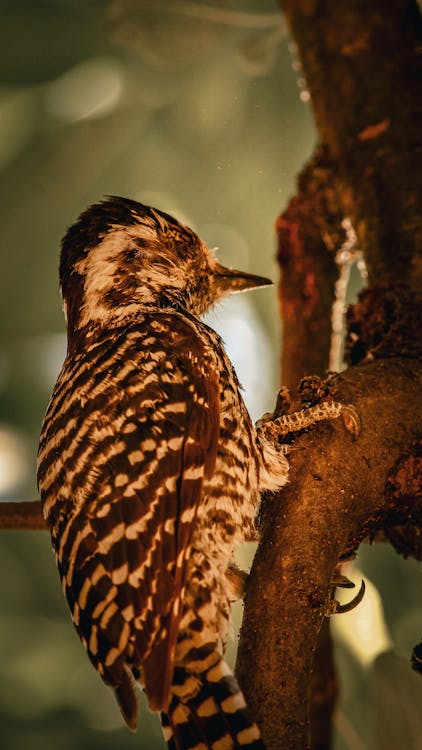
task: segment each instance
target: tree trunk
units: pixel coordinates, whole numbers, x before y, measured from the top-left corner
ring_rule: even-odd
[[[357,407],[363,422],[361,435],[354,443],[340,422],[320,424],[294,442],[302,450],[292,453],[289,486],[279,495],[265,498],[262,516],[262,538],[249,579],[237,667],[240,681],[259,722],[268,750],[300,750],[311,747],[310,714],[313,718],[313,748],[329,746],[327,721],[317,720],[316,702],[322,700],[324,715],[329,718],[335,693],[330,664],[321,657],[314,663],[322,671],[327,695],[318,697],[321,673],[312,680],[312,670],[338,561],[356,550],[363,538],[383,535],[399,550],[420,558],[421,497],[417,490],[421,475],[420,430],[414,407],[420,401],[421,351],[419,328],[422,311],[417,293],[421,270],[418,250],[422,243],[422,198],[421,171],[414,168],[422,149],[421,127],[422,101],[418,80],[421,63],[421,22],[416,2],[376,0],[369,4],[352,0],[340,4],[322,0],[284,0],[283,6],[307,80],[320,138],[315,155],[299,178],[298,193],[279,220],[280,301],[283,318],[282,381],[292,388],[306,372],[322,374],[327,366],[330,309],[333,298],[334,254],[344,240],[344,219],[351,221],[368,268],[368,288],[349,312],[346,351],[349,368],[326,385],[334,397]]]

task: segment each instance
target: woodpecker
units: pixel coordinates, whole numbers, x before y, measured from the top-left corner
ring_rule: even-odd
[[[224,267],[191,229],[164,212],[125,198],[111,197],[87,209],[64,236],[60,261],[60,281],[68,338],[67,355],[48,406],[42,430],[38,458],[38,484],[44,515],[49,527],[62,584],[74,624],[91,661],[104,682],[113,689],[126,724],[135,730],[137,721],[136,684],[144,688],[150,708],[161,714],[164,735],[171,750],[262,750],[264,746],[238,684],[224,658],[231,602],[240,595],[244,578],[232,563],[235,549],[241,542],[256,536],[255,522],[261,490],[279,490],[287,481],[288,461],[278,439],[279,432],[296,430],[319,419],[338,416],[343,408],[334,402],[278,418],[267,414],[255,428],[245,407],[237,377],[217,333],[199,318],[223,296],[272,283],[268,279]]]

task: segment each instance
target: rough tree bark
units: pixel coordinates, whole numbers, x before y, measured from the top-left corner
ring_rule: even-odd
[[[282,381],[293,388],[306,372],[323,374],[327,364],[329,328],[334,263],[331,251],[339,249],[342,241],[341,220],[351,220],[368,268],[368,288],[348,314],[347,358],[350,368],[327,384],[332,396],[353,403],[363,418],[362,434],[353,443],[340,423],[320,424],[294,442],[305,450],[292,454],[290,484],[279,497],[267,497],[263,508],[262,537],[248,584],[237,669],[243,688],[261,726],[268,750],[302,750],[310,747],[310,713],[313,719],[313,749],[329,747],[329,720],[336,692],[331,666],[319,655],[316,668],[323,671],[312,680],[312,669],[322,627],[325,647],[329,649],[324,615],[331,593],[331,583],[337,562],[355,550],[364,538],[377,536],[390,540],[397,550],[421,559],[422,503],[417,490],[421,472],[420,430],[414,404],[420,403],[421,345],[418,332],[421,309],[416,293],[421,269],[418,253],[422,243],[422,174],[415,167],[422,150],[421,128],[422,99],[418,93],[421,41],[421,20],[416,2],[374,0],[371,4],[353,0],[339,4],[324,0],[285,0],[282,4],[306,76],[320,138],[316,154],[299,178],[298,193],[279,220],[280,302],[283,320]],[[317,703],[323,708],[323,719],[317,717]]]

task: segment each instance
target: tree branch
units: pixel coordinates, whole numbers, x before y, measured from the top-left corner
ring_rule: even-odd
[[[34,502],[0,502],[0,529],[7,530],[17,529],[24,530],[48,530],[42,512],[41,504],[38,500]]]
[[[347,351],[350,364],[363,363],[338,376],[338,398],[355,403],[365,423],[359,441],[352,444],[338,423],[320,425],[294,443],[307,449],[292,455],[290,483],[280,496],[268,498],[263,512],[262,539],[252,570],[248,587],[238,663],[240,680],[260,724],[268,749],[300,750],[309,747],[308,710],[312,667],[336,563],[369,535],[383,536],[407,554],[420,555],[421,503],[413,490],[420,464],[416,447],[417,426],[412,409],[421,376],[418,302],[411,289],[417,289],[421,274],[422,223],[419,210],[422,200],[422,175],[414,166],[422,150],[421,130],[422,100],[418,94],[422,36],[419,10],[415,0],[363,4],[358,0],[337,4],[324,0],[285,0],[281,3],[297,47],[311,96],[321,144],[313,161],[300,177],[299,192],[279,221],[282,308],[284,319],[283,382],[293,385],[307,372],[324,372],[332,292],[320,279],[325,272],[333,278],[333,262],[329,256],[331,234],[347,217],[354,229],[369,272],[369,288],[350,312]],[[318,301],[318,291],[323,290],[324,300]]]
[[[312,750],[330,750],[332,738],[332,720],[339,690],[334,658],[334,646],[330,626],[330,619],[324,618],[319,635],[313,663],[310,686],[309,713],[311,740]]]
[[[333,177],[331,160],[325,148],[318,148],[314,157],[304,169],[298,179],[298,192],[278,220],[277,229],[279,242],[278,259],[281,271],[279,290],[279,299],[283,324],[282,371],[283,384],[292,389],[306,373],[324,375],[328,366],[328,358],[331,336],[331,311],[334,298],[334,288],[337,272],[334,254],[344,240],[344,232],[341,227],[342,216],[338,207],[332,185]]]
[[[370,4],[354,0],[340,4],[324,0],[282,0],[281,5],[296,43],[310,93],[321,143],[325,144],[335,165],[337,184],[337,199],[344,215],[351,219],[367,264],[370,284],[399,281],[420,289],[422,266],[420,256],[415,258],[415,248],[422,246],[422,225],[420,213],[422,182],[421,170],[414,166],[421,161],[422,143],[420,123],[422,119],[422,98],[420,94],[422,23],[416,0],[389,0],[373,0]]]
[[[283,383],[293,390],[306,373],[324,375],[329,365],[329,355],[332,338],[332,312],[335,299],[335,282],[338,276],[338,269],[335,262],[335,254],[345,242],[346,234],[343,228],[343,217],[338,202],[335,189],[335,173],[327,147],[318,147],[313,157],[298,177],[297,193],[279,219],[276,225],[279,243],[278,260],[280,267],[279,302],[283,324],[283,340],[281,370]],[[311,689],[310,710],[314,750],[330,749],[331,721],[337,693],[336,677],[332,655],[332,646],[329,620],[324,623],[320,645],[316,652]]]
[[[394,359],[364,364],[339,375],[335,380],[334,394],[337,399],[354,404],[363,418],[362,433],[357,441],[351,441],[340,420],[319,425],[296,441],[295,446],[303,448],[292,455],[290,481],[281,496],[267,497],[263,512],[263,538],[255,558],[247,590],[237,669],[240,681],[260,725],[268,750],[296,750],[309,747],[308,724],[308,705],[313,661],[323,623],[335,567],[341,557],[354,551],[362,540],[397,522],[401,515],[401,503],[392,499],[386,500],[386,478],[398,461],[410,451],[420,428],[413,406],[420,393],[422,365],[414,360]],[[415,525],[421,522],[421,504],[409,498],[407,516]]]

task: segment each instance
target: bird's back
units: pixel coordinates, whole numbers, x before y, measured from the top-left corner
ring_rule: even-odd
[[[236,477],[239,450],[227,434],[233,400],[238,404],[238,385],[215,333],[199,322],[175,312],[154,311],[94,338],[65,360],[46,414],[40,443],[38,478],[44,512],[49,523],[63,585],[75,625],[93,663],[106,683],[113,686],[127,722],[133,726],[136,720],[136,703],[131,686],[131,671],[145,684],[151,706],[157,710],[167,708],[175,664],[180,674],[192,648],[196,650],[197,670],[215,668],[222,658],[216,652],[227,628],[229,608],[225,588],[215,575],[223,576],[231,556],[238,520],[231,517],[231,501],[237,493],[230,490],[222,469]],[[219,570],[212,555],[219,549]],[[200,663],[201,647],[205,661]]]

